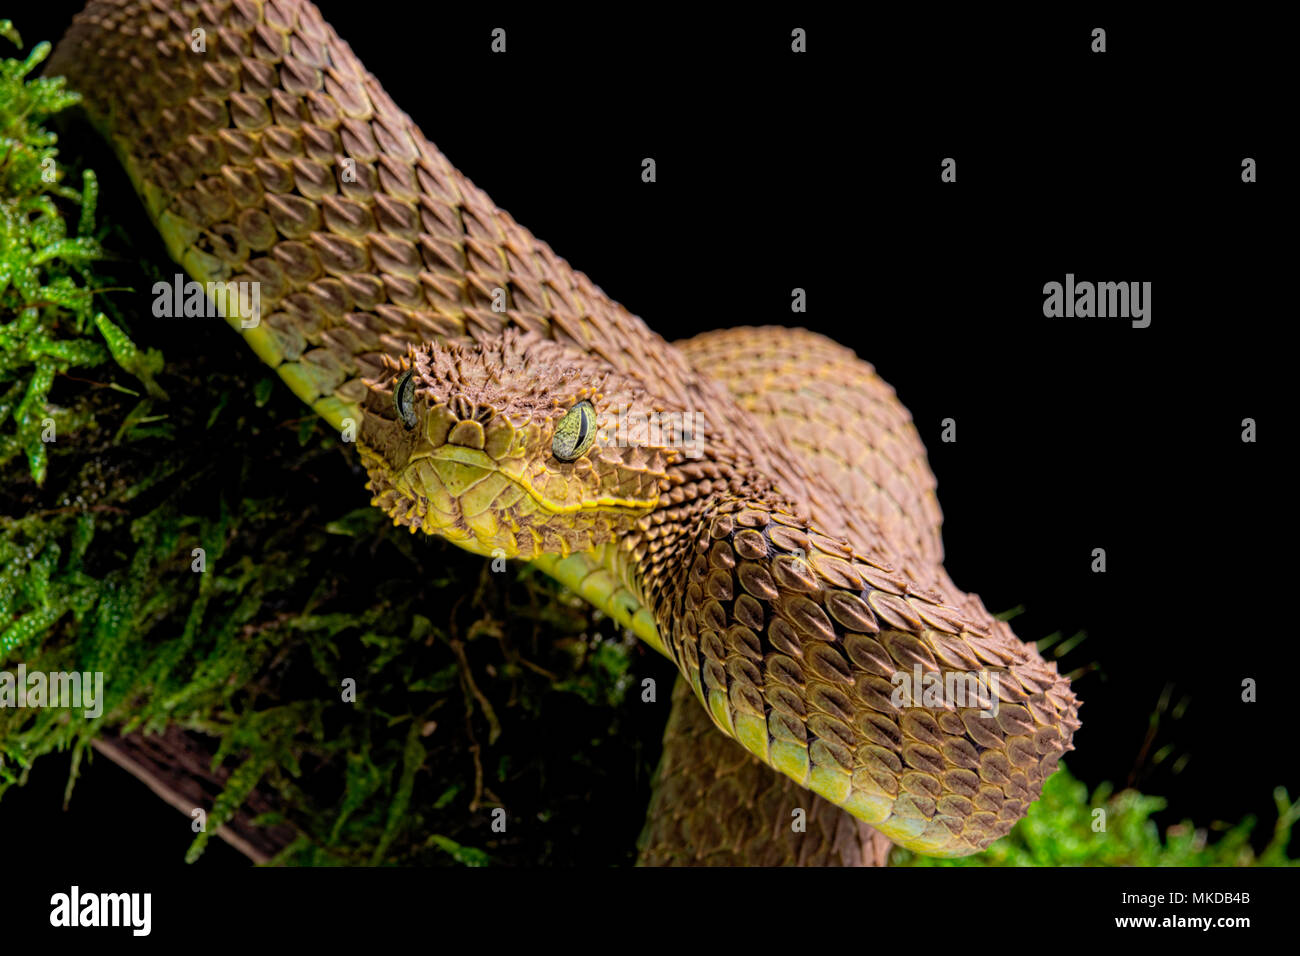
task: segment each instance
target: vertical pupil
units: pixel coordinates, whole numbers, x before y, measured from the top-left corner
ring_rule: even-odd
[[[415,418],[411,404],[413,385],[413,369],[408,369],[399,380],[395,395],[395,401],[399,418],[406,429],[411,430],[415,424]]]
[[[587,436],[589,429],[589,417],[585,408],[578,408],[579,424],[579,430],[574,445],[575,450],[581,448]]]

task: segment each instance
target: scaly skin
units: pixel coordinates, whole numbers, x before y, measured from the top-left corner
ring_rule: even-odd
[[[422,136],[309,4],[300,0],[219,0],[201,5],[170,0],[96,0],[79,16],[49,65],[85,94],[88,112],[116,149],[175,259],[198,281],[257,280],[263,297],[261,322],[238,330],[299,396],[336,427],[357,419],[376,500],[402,522],[476,550],[536,561],[673,659],[718,726],[768,764],[908,847],[941,856],[971,853],[1007,831],[1034,798],[1079,724],[1067,680],[948,580],[939,563],[938,513],[919,441],[886,387],[868,393],[880,424],[859,429],[820,422],[835,391],[816,397],[830,376],[814,372],[806,395],[778,410],[756,396],[782,393],[780,364],[755,375],[774,389],[732,374],[738,399],[497,209]],[[622,406],[699,414],[703,458],[638,439],[623,445],[602,442],[571,464],[549,454],[554,425],[581,396],[603,411]],[[1000,677],[1001,707],[995,719],[949,705],[904,708],[890,702],[890,676],[915,664],[934,674],[991,669]],[[405,359],[418,370],[415,430],[398,423],[391,393],[398,359],[424,340],[433,341]],[[797,433],[839,450],[837,465],[771,433],[763,418],[789,419]],[[739,358],[749,341],[740,332],[721,351]],[[190,50],[195,28],[205,30],[206,51]]]

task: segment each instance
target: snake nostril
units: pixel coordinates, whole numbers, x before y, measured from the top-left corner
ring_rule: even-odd
[[[457,395],[452,397],[448,404],[449,409],[455,417],[461,421],[473,420],[475,410],[473,404],[463,396]]]

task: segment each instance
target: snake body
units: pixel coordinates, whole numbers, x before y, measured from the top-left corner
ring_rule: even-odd
[[[1080,724],[1069,682],[944,573],[935,485],[910,416],[867,363],[819,335],[780,329],[733,329],[670,345],[523,229],[448,163],[306,0],[93,0],[72,24],[49,66],[84,94],[87,112],[115,149],[172,255],[195,280],[259,282],[263,314],[253,327],[230,323],[305,402],[336,427],[355,425],[375,502],[400,523],[475,551],[535,562],[673,660],[682,675],[643,844],[644,862],[866,862],[879,857],[881,835],[920,852],[948,856],[975,852],[1006,832],[1035,798]],[[899,673],[945,678],[975,673],[997,676],[998,711],[893,693]],[[688,429],[620,432],[609,423],[627,417],[690,423]],[[806,811],[808,831],[792,838],[791,809]]]

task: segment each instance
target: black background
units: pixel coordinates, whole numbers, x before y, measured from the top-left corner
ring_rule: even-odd
[[[1088,634],[1062,661],[1085,704],[1068,767],[1091,787],[1108,780],[1169,798],[1162,825],[1190,817],[1198,826],[1258,814],[1257,846],[1272,828],[1274,786],[1299,791],[1290,700],[1297,655],[1290,617],[1288,496],[1280,395],[1289,378],[1294,303],[1283,292],[1292,273],[1282,216],[1295,211],[1276,137],[1295,117],[1282,109],[1277,24],[1206,21],[1143,24],[1102,12],[1056,18],[927,14],[912,21],[769,6],[730,15],[629,5],[623,12],[529,14],[376,1],[320,3],[329,21],[439,148],[515,218],[669,339],[739,324],[801,324],[834,337],[874,364],[913,413],[939,481],[949,573],[995,612],[1024,605],[1013,625],[1021,639]],[[60,808],[68,760],[51,755],[0,806],[5,839],[95,859],[178,865],[191,835],[132,779],[102,758],[83,772],[69,811]],[[1151,281],[1153,324],[1044,318],[1042,285],[1070,273],[1091,281]],[[47,4],[10,13],[28,43],[58,37],[78,4]],[[1161,694],[1186,705],[1144,743]],[[242,865],[244,859],[214,840],[200,866]],[[1089,53],[1091,27],[1108,28],[1108,53]],[[790,28],[808,29],[808,54],[790,53]],[[790,314],[791,288],[807,289],[808,313]],[[1241,159],[1258,160],[1260,183],[1241,183]],[[491,28],[507,29],[507,54],[490,53]],[[957,159],[958,182],[940,183],[940,160]],[[1258,444],[1239,440],[1244,417],[1258,420]],[[1258,703],[1241,702],[1242,679],[1258,681]],[[642,158],[655,158],[658,182],[641,182]],[[1107,573],[1091,573],[1092,549],[1106,549]],[[943,418],[957,420],[957,442],[940,442]]]

